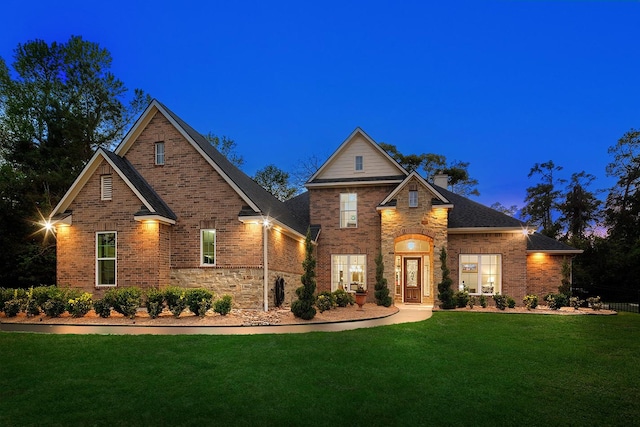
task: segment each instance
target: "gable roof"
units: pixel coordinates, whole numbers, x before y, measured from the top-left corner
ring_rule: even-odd
[[[134,216],[153,216],[167,223],[175,223],[177,218],[175,214],[157,194],[153,189],[133,167],[127,160],[101,148],[98,148],[93,156],[57,205],[50,214],[50,219],[64,218],[68,208],[80,191],[86,184],[100,164],[102,160],[106,161],[127,185],[138,198],[143,205],[141,209],[138,213],[134,213]]]
[[[395,200],[398,193],[413,179],[417,180],[417,181],[431,192],[435,196],[437,203],[433,203],[435,204],[442,205],[443,208],[446,205],[450,205],[451,202],[434,186],[430,184],[420,176],[417,172],[413,171],[380,203],[379,208],[385,206],[395,206],[394,200]]]
[[[306,184],[307,187],[314,187],[328,185],[334,186],[342,184],[348,185],[353,183],[364,184],[398,183],[402,181],[409,173],[370,137],[361,128],[357,127],[322,165],[309,179]],[[358,136],[361,136],[363,141],[371,148],[370,152],[374,153],[377,158],[382,159],[383,164],[387,170],[385,174],[381,176],[373,176],[370,174],[363,174],[356,176],[322,177],[331,166],[335,164],[348,149],[351,144],[356,140]]]
[[[136,122],[116,149],[115,153],[123,157],[139,135],[157,112],[162,113],[183,136],[203,157],[224,180],[231,186],[247,205],[239,214],[239,218],[246,220],[258,220],[267,217],[294,232],[298,235],[304,237],[308,226],[308,221],[300,220],[285,207],[284,203],[279,200],[254,181],[231,162],[214,147],[209,142],[206,138],[160,102],[154,99]]]

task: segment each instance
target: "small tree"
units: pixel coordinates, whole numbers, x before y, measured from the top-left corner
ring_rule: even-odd
[[[295,316],[306,320],[310,320],[315,316],[316,310],[314,306],[315,302],[316,278],[315,268],[316,262],[313,252],[313,244],[312,244],[310,231],[308,228],[305,241],[305,259],[302,264],[305,273],[301,277],[302,286],[295,290],[299,299],[292,303],[291,310]]]
[[[375,260],[376,264],[376,273],[375,296],[377,305],[382,306],[389,307],[392,303],[392,299],[389,295],[389,291],[386,278],[384,278],[384,268],[382,252],[379,253]]]
[[[443,309],[451,309],[455,308],[456,304],[454,298],[454,293],[452,289],[452,280],[449,275],[450,271],[447,265],[447,254],[445,248],[443,247],[440,253],[440,258],[442,274],[442,281],[438,285],[438,292],[439,290],[438,298],[440,301],[440,307]]]

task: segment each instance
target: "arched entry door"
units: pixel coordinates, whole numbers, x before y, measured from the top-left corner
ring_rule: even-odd
[[[396,294],[404,303],[421,303],[432,302],[431,287],[432,279],[431,266],[432,261],[433,241],[430,237],[419,234],[408,234],[396,238],[394,247],[396,260],[395,264],[396,274]]]

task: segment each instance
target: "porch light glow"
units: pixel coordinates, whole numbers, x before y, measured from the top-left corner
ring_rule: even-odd
[[[264,218],[262,222],[263,227],[267,228],[271,228],[272,227],[272,223],[271,222],[268,218]]]

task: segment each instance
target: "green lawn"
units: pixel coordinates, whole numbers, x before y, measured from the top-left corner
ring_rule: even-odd
[[[46,335],[0,332],[0,425],[147,425],[276,425],[280,426],[341,425],[631,425],[640,416],[640,315],[624,313],[614,316],[560,316],[440,312],[424,322],[336,333],[314,333],[294,335],[224,336],[110,336]]]

